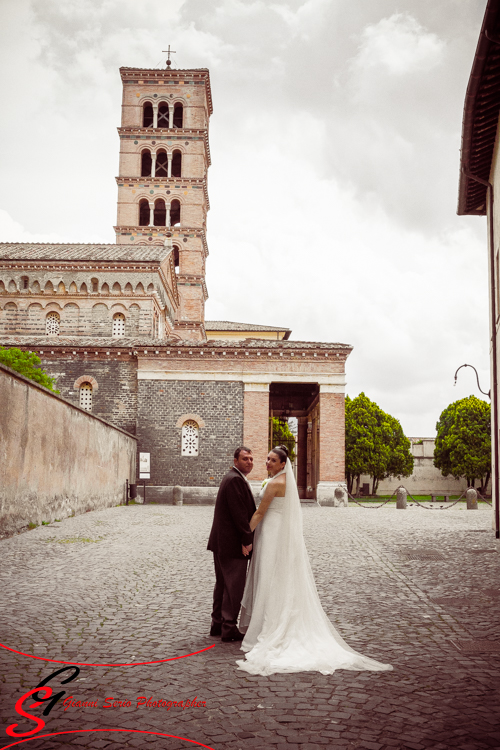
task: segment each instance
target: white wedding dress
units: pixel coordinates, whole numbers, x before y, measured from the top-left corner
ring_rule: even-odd
[[[286,472],[286,497],[275,497],[255,533],[253,554],[248,573],[242,602],[239,629],[246,634],[241,646],[246,658],[237,662],[239,668],[253,674],[265,675],[306,671],[317,671],[328,675],[338,669],[383,671],[392,669],[392,665],[380,663],[355,651],[347,645],[326,616],[319,599],[303,537],[301,506],[291,464],[288,460],[282,473]]]

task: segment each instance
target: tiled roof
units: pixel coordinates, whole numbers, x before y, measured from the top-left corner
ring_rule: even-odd
[[[459,215],[486,215],[487,190],[495,146],[500,108],[500,49],[498,40],[500,29],[500,0],[488,0],[467,89],[464,108],[462,128],[461,155],[458,210]]]
[[[353,348],[349,344],[321,342],[314,342],[255,339],[236,340],[228,342],[223,340],[207,341],[176,340],[172,339],[91,337],[79,336],[70,337],[54,336],[14,336],[0,336],[0,346],[7,347],[31,347],[35,350],[39,348],[45,350],[63,347],[86,348],[122,348],[149,350],[164,348],[175,349],[228,349],[232,348],[247,349],[322,349],[329,350],[336,349],[349,351]]]
[[[161,262],[168,254],[169,250],[162,245],[144,245],[132,247],[126,245],[108,244],[70,244],[62,243],[58,244],[38,243],[0,243],[0,260],[52,260],[63,261],[67,260],[88,261],[126,261],[130,262],[151,261]]]
[[[240,323],[227,321],[205,321],[205,330],[216,331],[243,331],[241,332],[250,331],[291,331],[287,327]]]

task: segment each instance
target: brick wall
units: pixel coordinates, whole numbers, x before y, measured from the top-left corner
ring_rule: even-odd
[[[244,394],[244,444],[251,449],[254,459],[254,468],[248,479],[252,481],[263,480],[267,478],[267,471],[265,466],[269,445],[269,391],[260,391],[246,390]]]
[[[175,485],[216,487],[233,463],[233,451],[243,441],[243,387],[242,382],[138,380],[138,423],[139,451],[151,452],[151,485],[170,486]],[[181,456],[181,428],[175,425],[183,414],[197,414],[206,425],[199,430],[199,453],[197,457]]]
[[[320,418],[319,447],[320,452],[319,461],[319,481],[345,481],[345,400],[343,394],[335,393],[320,393]]]
[[[74,382],[83,375],[91,376],[97,381],[98,387],[92,394],[92,413],[114,424],[132,434],[136,433],[137,399],[137,367],[135,359],[124,356],[124,361],[117,361],[105,355],[94,356],[80,354],[62,357],[56,355],[52,356],[40,355],[43,368],[52,376],[56,377],[56,387],[61,396],[79,405],[79,391],[74,389]]]

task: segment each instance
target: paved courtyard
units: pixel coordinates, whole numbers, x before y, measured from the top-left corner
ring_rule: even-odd
[[[500,628],[499,553],[491,526],[491,508],[468,511],[458,506],[447,510],[334,508],[305,507],[303,512],[307,545],[323,606],[343,637],[357,650],[395,667],[388,673],[338,671],[332,677],[310,672],[256,678],[236,669],[235,660],[241,656],[238,644],[224,644],[208,635],[214,577],[211,555],[205,548],[214,508],[149,505],[110,508],[61,521],[0,542],[2,606],[0,642],[18,651],[56,660],[94,664],[124,664],[161,660],[214,647],[195,656],[157,664],[130,666],[82,666],[75,680],[61,686],[61,680],[73,674],[71,670],[49,681],[54,693],[66,691],[45,718],[45,726],[20,747],[41,750],[64,747],[173,749],[198,746],[192,742],[216,749],[316,750],[327,748],[470,750],[500,747]],[[15,713],[15,701],[64,664],[37,660],[1,648],[2,680],[0,748],[22,740],[5,735],[7,726],[18,722],[17,732],[35,730],[35,721]],[[30,712],[39,718],[48,702]],[[28,712],[32,697],[22,704]]]

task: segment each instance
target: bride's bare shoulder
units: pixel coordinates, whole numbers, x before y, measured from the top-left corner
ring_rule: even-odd
[[[286,475],[282,474],[273,479],[273,484],[275,484],[276,496],[284,496],[286,488]]]

